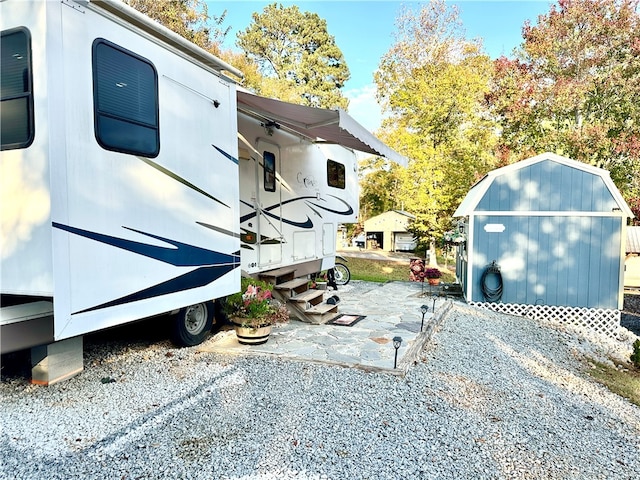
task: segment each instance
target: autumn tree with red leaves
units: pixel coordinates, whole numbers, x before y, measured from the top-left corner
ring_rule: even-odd
[[[559,0],[557,5],[552,5],[548,14],[539,16],[536,26],[528,22],[523,27],[523,44],[518,59],[510,60],[503,57],[494,62],[493,88],[487,99],[502,128],[500,143],[497,151],[502,163],[510,163],[544,151],[552,151],[609,170],[615,183],[628,200],[640,194],[640,17],[638,13],[638,0]]]

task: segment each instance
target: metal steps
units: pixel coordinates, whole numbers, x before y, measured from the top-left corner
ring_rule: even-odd
[[[307,277],[296,277],[294,268],[282,268],[276,270],[264,272],[260,275],[260,279],[268,282],[274,285],[273,291],[274,297],[284,302],[287,306],[291,315],[301,321],[313,324],[325,324],[338,316],[338,306],[335,304],[328,304],[324,299],[325,290],[309,289],[309,281]]]

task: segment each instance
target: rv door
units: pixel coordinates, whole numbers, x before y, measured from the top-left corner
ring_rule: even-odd
[[[284,241],[282,219],[282,205],[280,175],[280,147],[276,144],[262,139],[258,141],[257,150],[262,156],[257,165],[257,179],[256,213],[258,248],[258,263],[261,268],[279,264],[282,260],[282,245]]]

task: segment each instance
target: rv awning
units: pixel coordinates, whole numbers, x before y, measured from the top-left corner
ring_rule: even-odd
[[[343,110],[330,110],[304,106],[258,96],[238,89],[237,95],[238,109],[249,114],[257,115],[264,119],[273,121],[314,141],[321,140],[363,152],[384,157],[406,167],[408,162],[406,158],[384,144]]]

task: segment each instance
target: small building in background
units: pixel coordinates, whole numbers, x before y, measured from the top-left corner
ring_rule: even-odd
[[[453,216],[460,219],[467,240],[457,247],[456,273],[468,302],[493,309],[521,315],[542,315],[566,323],[588,324],[595,330],[612,335],[618,328],[623,299],[625,248],[627,221],[633,214],[611,179],[608,171],[551,153],[545,153],[490,172],[471,188]]]
[[[625,253],[625,260],[624,287],[630,291],[640,294],[640,226],[628,226]]]
[[[366,243],[365,247],[368,249],[381,249],[385,251],[413,251],[416,247],[416,241],[412,234],[407,231],[407,227],[410,221],[414,220],[415,216],[407,212],[399,210],[392,210],[368,219],[364,223],[364,227]]]

